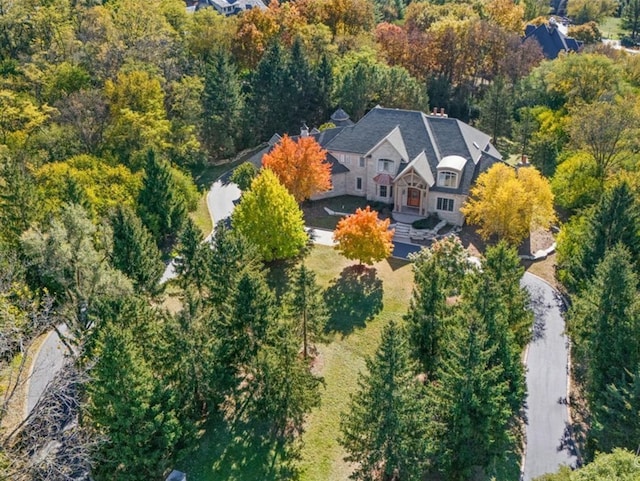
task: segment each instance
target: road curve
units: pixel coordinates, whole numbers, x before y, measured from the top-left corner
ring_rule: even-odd
[[[67,349],[60,339],[57,332],[51,329],[35,357],[28,381],[27,397],[25,405],[25,417],[29,415],[41,397],[50,382],[62,367]],[[68,328],[64,325],[57,326],[64,336],[68,335]]]
[[[575,466],[577,460],[570,437],[568,407],[563,401],[567,399],[568,379],[568,339],[564,332],[565,326],[562,311],[562,302],[558,292],[545,281],[529,273],[525,273],[520,284],[530,292],[535,318],[533,339],[529,345],[526,361],[527,368],[526,379],[528,391],[526,405],[526,452],[523,470],[523,481],[529,481],[544,474],[556,472],[561,465]]]

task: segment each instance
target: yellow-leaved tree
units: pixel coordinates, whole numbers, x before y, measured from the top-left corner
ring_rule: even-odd
[[[326,160],[326,152],[313,137],[301,137],[296,141],[285,135],[272,151],[264,156],[262,163],[263,167],[271,169],[282,183],[298,202],[308,199],[315,194],[329,190],[331,186],[331,166]]]
[[[362,264],[370,265],[386,258],[391,254],[393,246],[392,241],[394,233],[393,229],[389,230],[390,219],[379,220],[377,211],[372,211],[368,205],[365,209],[357,209],[355,213],[340,220],[334,232],[334,239],[337,243],[335,248],[348,259],[357,260]]]
[[[528,236],[531,230],[537,228],[547,228],[555,219],[553,204],[553,194],[548,181],[534,167],[522,167],[517,170],[505,164],[498,163],[479,176],[475,186],[471,189],[470,198],[461,209],[468,223],[479,226],[479,233],[485,240],[494,235],[512,244],[517,245]]]
[[[232,226],[249,240],[258,250],[265,261],[269,262],[274,260],[294,257],[299,254],[307,243],[308,237],[304,227],[303,214],[295,200],[270,169],[263,169],[259,175],[253,179],[250,189],[243,194],[240,202],[232,214]]]

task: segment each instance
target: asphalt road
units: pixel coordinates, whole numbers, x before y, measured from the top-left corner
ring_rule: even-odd
[[[67,349],[61,341],[56,331],[52,330],[47,336],[38,353],[34,361],[28,385],[25,416],[28,416],[44,392],[48,384],[62,367],[64,362],[64,357]],[[68,333],[68,328],[64,325],[57,326],[65,337]]]
[[[568,433],[568,406],[561,401],[567,398],[568,376],[568,340],[564,333],[565,326],[562,311],[562,304],[558,294],[548,283],[526,272],[520,284],[530,292],[535,316],[534,337],[528,348],[526,377],[528,394],[526,404],[527,425],[526,430],[526,454],[523,480],[528,481],[544,474],[556,472],[561,465],[575,465],[576,457]]]

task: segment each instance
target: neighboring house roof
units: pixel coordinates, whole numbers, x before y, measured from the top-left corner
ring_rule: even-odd
[[[542,48],[545,58],[550,59],[555,59],[562,51],[567,52],[573,51],[576,52],[582,48],[583,43],[562,33],[555,21],[550,20],[549,24],[542,24],[538,26],[532,25],[526,25],[524,41],[531,38],[536,40]]]
[[[376,107],[367,113],[362,119],[352,126],[342,128],[338,134],[322,147],[332,151],[355,153],[361,155],[366,155],[385,138],[394,139],[398,133],[401,136],[407,155],[397,172],[405,172],[411,165],[427,182],[433,182],[438,165],[446,156],[458,156],[466,160],[461,175],[461,180],[457,188],[439,187],[434,183],[432,189],[438,191],[464,194],[468,193],[471,184],[482,158],[492,159],[492,163],[501,160],[501,154],[491,145],[489,136],[457,119],[440,116],[427,115],[418,111],[391,109]]]
[[[262,0],[200,0],[197,9],[199,9],[206,5],[210,5],[220,13],[227,16],[237,14],[243,11],[252,9],[253,8],[258,8],[264,11],[267,7]]]

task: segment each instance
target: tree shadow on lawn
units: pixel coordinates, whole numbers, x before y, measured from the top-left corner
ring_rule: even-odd
[[[326,332],[340,332],[344,336],[350,334],[357,328],[361,328],[378,313],[383,309],[383,283],[376,275],[376,269],[360,265],[345,267],[338,278],[334,279],[325,292],[324,297],[329,313],[329,320],[325,329]]]
[[[299,446],[295,443],[289,443],[272,435],[269,429],[269,423],[257,421],[238,421],[234,424],[218,417],[208,423],[198,453],[185,463],[188,467],[188,472],[201,481],[251,481],[278,480],[299,480],[299,472],[296,466],[299,459]]]

